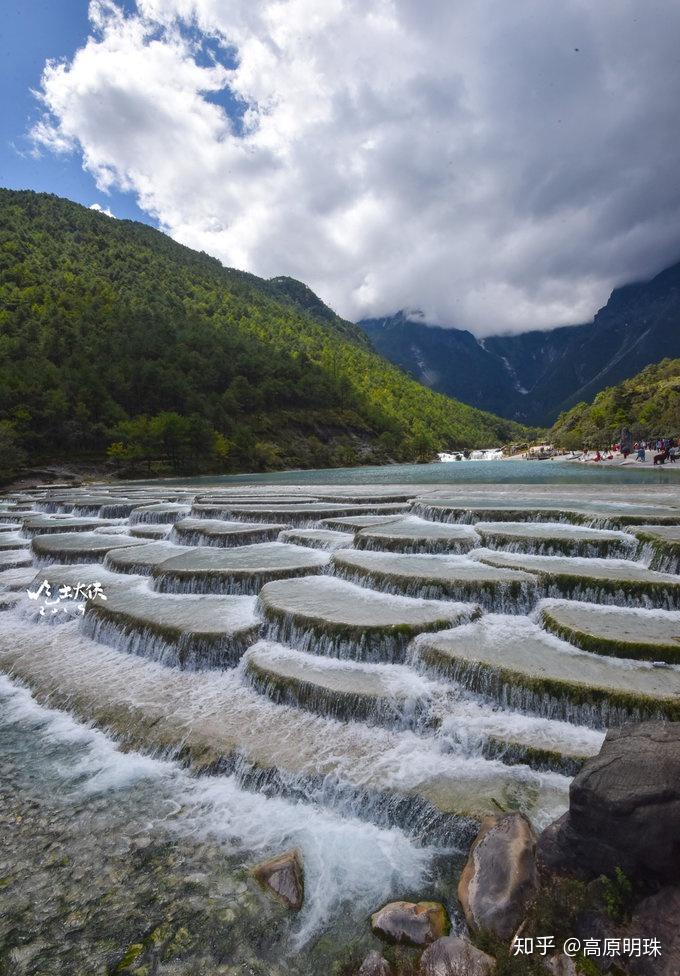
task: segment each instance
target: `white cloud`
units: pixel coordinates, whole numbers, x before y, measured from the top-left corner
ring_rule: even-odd
[[[109,208],[104,208],[98,203],[94,203],[90,205],[89,209],[93,210],[115,219],[115,215],[111,211]]]
[[[78,150],[101,190],[129,190],[174,238],[265,277],[287,273],[305,282],[350,319],[419,307],[430,321],[467,327],[480,335],[587,320],[616,284],[653,273],[680,256],[680,146],[676,122],[680,85],[675,39],[680,29],[680,7],[672,0],[608,0],[547,3],[536,0],[457,0],[240,0],[137,0],[137,15],[125,16],[112,0],[94,0],[90,5],[92,33],[71,61],[47,63],[40,88],[46,114],[33,131],[36,146],[58,152]],[[242,106],[242,119],[232,120],[223,105]]]

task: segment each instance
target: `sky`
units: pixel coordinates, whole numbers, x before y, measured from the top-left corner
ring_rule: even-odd
[[[645,279],[680,259],[680,4],[673,0],[265,0],[7,0],[0,26],[3,102],[0,138],[0,185],[50,191],[123,218],[145,220],[183,243],[263,277],[289,275],[305,282],[339,313],[353,320],[411,309],[430,323],[469,329],[479,337],[588,321],[617,285]]]

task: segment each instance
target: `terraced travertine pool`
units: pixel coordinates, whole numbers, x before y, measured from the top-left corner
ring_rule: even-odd
[[[674,487],[504,485],[277,485],[210,488],[146,484],[16,492],[0,498],[0,763],[0,822],[15,825],[17,840],[10,852],[0,847],[0,902],[12,906],[0,924],[0,937],[13,947],[15,972],[134,972],[155,954],[177,974],[224,963],[224,972],[329,973],[347,949],[372,945],[365,916],[392,897],[442,898],[456,917],[455,876],[481,817],[518,808],[541,828],[566,810],[570,777],[599,749],[607,726],[642,717],[680,718],[680,576],[676,574],[680,494]],[[255,860],[297,846],[305,863],[305,907],[288,916],[245,873]],[[94,872],[96,896],[78,881]],[[47,872],[40,850],[55,852]]]

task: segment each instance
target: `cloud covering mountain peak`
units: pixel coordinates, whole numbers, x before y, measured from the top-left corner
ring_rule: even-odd
[[[45,113],[32,132],[37,146],[59,153],[78,152],[102,192],[114,187],[130,193],[177,240],[266,278],[284,274],[305,281],[329,304],[349,319],[377,316],[402,308],[422,308],[426,321],[466,328],[480,335],[586,321],[619,283],[649,276],[680,256],[680,142],[676,121],[680,79],[675,39],[680,31],[680,7],[671,0],[543,3],[533,0],[502,4],[489,0],[431,0],[258,0],[138,0],[135,6],[95,0],[90,5],[91,33],[71,60],[46,64],[39,90]]]

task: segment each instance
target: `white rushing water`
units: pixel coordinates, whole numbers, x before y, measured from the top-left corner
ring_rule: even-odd
[[[65,809],[133,810],[137,830],[181,844],[214,845],[241,871],[293,847],[303,855],[305,906],[287,922],[292,952],[341,924],[348,941],[366,929],[366,916],[389,899],[437,894],[455,914],[455,875],[482,816],[518,809],[540,830],[567,809],[570,778],[600,747],[607,727],[635,716],[673,714],[680,667],[590,653],[545,630],[544,612],[567,605],[566,619],[596,625],[606,638],[605,604],[646,608],[618,613],[618,631],[662,642],[680,619],[680,577],[647,569],[651,557],[630,526],[616,523],[616,516],[680,518],[680,498],[672,488],[623,493],[571,488],[430,485],[422,490],[407,486],[209,491],[153,486],[29,493],[7,501],[1,517],[20,528],[0,535],[0,739],[21,756],[21,766]],[[45,612],[21,590],[46,583],[54,590],[98,581],[105,595],[88,603],[65,598]]]

